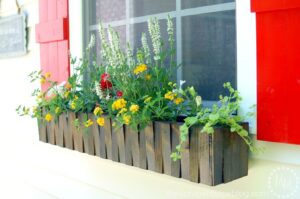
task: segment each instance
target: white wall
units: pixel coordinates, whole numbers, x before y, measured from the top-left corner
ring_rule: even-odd
[[[255,14],[250,12],[250,0],[236,0],[236,12],[237,34],[237,72],[238,88],[243,98],[241,113],[241,115],[253,110],[248,108],[256,104],[256,56],[256,31]],[[256,134],[256,118],[248,118],[250,126],[251,133]]]
[[[4,135],[18,134],[15,139],[26,140],[31,140],[32,138],[37,139],[37,134],[36,121],[29,118],[24,118],[20,119],[14,111],[18,104],[32,104],[35,102],[30,97],[31,91],[39,85],[30,84],[27,75],[31,72],[40,68],[39,57],[39,50],[38,46],[35,42],[35,25],[38,21],[38,7],[37,0],[23,1],[26,5],[25,10],[28,14],[28,25],[30,37],[29,38],[29,45],[28,54],[24,56],[4,59],[0,59],[0,75],[1,95],[0,99],[1,109],[0,119],[1,123],[6,125],[0,125],[0,135],[6,134]],[[17,13],[15,2],[11,0],[2,0],[1,3],[0,17],[4,17],[9,15],[13,15]]]

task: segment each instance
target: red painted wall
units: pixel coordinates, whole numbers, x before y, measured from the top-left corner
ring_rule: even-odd
[[[51,78],[52,81],[61,82],[65,81],[69,76],[70,72],[69,51],[69,23],[68,0],[39,0],[39,17],[40,23],[36,25],[36,40],[40,45],[40,56],[41,68],[44,73],[49,72],[52,74]],[[42,85],[42,90],[46,89],[48,85]]]
[[[258,110],[257,117],[257,136],[259,140],[287,143],[296,144],[300,144],[300,0],[252,0],[252,11],[256,12],[257,34],[257,86],[258,93],[257,106]]]

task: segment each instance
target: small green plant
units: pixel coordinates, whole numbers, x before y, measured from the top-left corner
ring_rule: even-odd
[[[259,150],[253,146],[253,142],[249,135],[249,132],[241,126],[241,122],[245,121],[245,118],[240,116],[237,114],[240,107],[241,98],[238,91],[233,88],[229,82],[223,84],[223,87],[229,91],[229,96],[219,96],[219,103],[213,105],[212,108],[203,108],[194,116],[188,117],[184,120],[184,124],[180,128],[180,144],[176,148],[176,152],[172,153],[171,158],[175,161],[181,158],[182,144],[187,140],[189,133],[189,129],[194,126],[199,126],[203,127],[201,133],[214,134],[214,127],[219,126],[224,126],[229,128],[231,133],[237,133],[245,142],[249,147],[252,152]]]

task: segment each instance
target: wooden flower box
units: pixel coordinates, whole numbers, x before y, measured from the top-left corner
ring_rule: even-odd
[[[105,126],[101,127],[97,125],[93,115],[88,114],[88,117],[94,121],[94,125],[87,129],[75,127],[74,122],[77,117],[83,123],[84,113],[76,114],[71,112],[67,114],[62,114],[56,122],[44,123],[39,122],[39,136],[41,141],[93,155],[132,166],[189,180],[193,182],[206,184],[212,186],[228,182],[247,175],[248,173],[248,147],[237,133],[231,133],[226,127],[216,127],[214,134],[210,135],[204,133],[200,133],[201,127],[192,128],[188,139],[184,144],[184,148],[182,152],[182,159],[175,162],[171,160],[170,155],[174,151],[180,140],[180,123],[154,122],[150,124],[140,132],[136,132],[127,126],[120,128],[113,126],[111,121],[107,116],[105,119]],[[244,128],[248,129],[248,123],[243,123]]]

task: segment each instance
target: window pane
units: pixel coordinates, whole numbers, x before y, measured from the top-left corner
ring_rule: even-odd
[[[126,13],[125,0],[93,0],[91,8],[93,11],[92,24],[95,24],[102,20],[102,22],[109,22],[118,20],[122,20],[126,18]]]
[[[235,0],[182,0],[182,9],[193,8],[202,6],[206,6],[216,4],[232,2],[235,2]]]
[[[136,17],[154,14],[160,13],[173,11],[176,10],[176,0],[129,0],[130,4],[130,16],[132,17]]]
[[[228,81],[231,82],[234,87],[236,87],[236,39],[235,16],[235,11],[225,11],[221,12],[183,17],[182,20],[182,43],[183,65],[183,78],[187,81],[187,85],[194,85],[196,89],[203,98],[205,100],[217,100],[219,95],[225,92],[222,87],[223,83]]]

